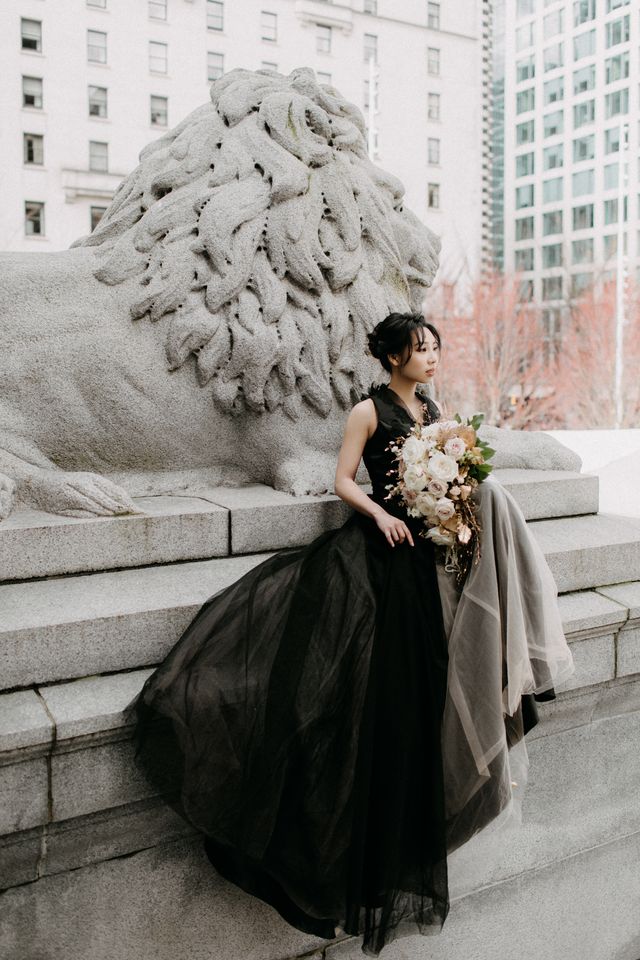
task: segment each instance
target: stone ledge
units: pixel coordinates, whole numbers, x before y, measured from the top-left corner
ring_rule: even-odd
[[[240,487],[204,486],[192,495],[182,494],[134,497],[136,505],[147,512],[143,515],[87,518],[66,517],[19,506],[0,525],[0,569],[6,581],[191,560],[276,550],[302,545],[328,529],[338,527],[347,520],[353,509],[334,494],[295,497],[259,483]],[[596,513],[598,508],[598,478],[568,471],[497,469],[492,475],[513,494],[526,519]],[[370,494],[370,484],[361,484],[363,491]]]

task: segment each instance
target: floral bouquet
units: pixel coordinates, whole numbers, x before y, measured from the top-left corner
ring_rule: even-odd
[[[495,452],[488,444],[477,437],[477,430],[485,415],[478,413],[464,422],[457,413],[453,420],[439,420],[423,426],[417,422],[407,435],[396,439],[388,448],[397,456],[397,482],[385,485],[389,493],[385,499],[396,497],[402,501],[411,517],[424,517],[425,527],[418,534],[446,548],[445,570],[456,574],[458,586],[465,580],[475,551],[475,563],[480,557],[479,533],[481,529],[471,494],[493,468],[487,461]]]

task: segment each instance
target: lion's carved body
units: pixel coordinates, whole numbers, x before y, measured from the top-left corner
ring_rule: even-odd
[[[440,240],[402,205],[403,184],[368,161],[362,114],[333,88],[317,84],[313,71],[301,67],[288,76],[235,69],[211,85],[211,100],[142,152],[140,166],[123,181],[97,229],[65,252],[50,254],[3,254],[0,262],[0,520],[9,514],[16,496],[49,511],[77,516],[135,511],[128,493],[107,475],[146,474],[152,492],[154,475],[202,473],[215,482],[257,481],[297,494],[331,491],[336,457],[347,411],[380,371],[366,350],[366,333],[391,310],[417,310],[436,270]]]

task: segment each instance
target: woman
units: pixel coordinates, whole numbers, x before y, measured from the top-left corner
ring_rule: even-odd
[[[369,349],[390,375],[389,383],[372,386],[349,413],[336,468],[335,492],[355,509],[340,529],[328,530],[303,547],[276,553],[206,601],[169,654],[145,683],[136,703],[138,760],[172,805],[203,833],[206,855],[224,877],[273,906],[295,928],[328,939],[341,932],[363,936],[362,951],[374,957],[396,937],[439,932],[449,911],[447,854],[489,823],[498,824],[511,812],[526,777],[525,733],[537,720],[532,694],[554,696],[553,685],[574,669],[559,619],[554,580],[512,497],[491,477],[476,490],[482,528],[482,555],[459,592],[442,566],[441,548],[417,534],[422,522],[385,497],[394,463],[388,441],[440,416],[436,403],[416,388],[434,377],[442,348],[438,331],[419,314],[391,313],[369,335]],[[372,495],[365,494],[354,480],[361,456],[371,477]]]

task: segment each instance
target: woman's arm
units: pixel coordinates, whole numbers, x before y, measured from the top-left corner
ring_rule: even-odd
[[[368,398],[354,405],[347,419],[342,443],[337,462],[334,486],[336,495],[360,512],[374,519],[378,527],[392,546],[398,541],[408,539],[412,546],[414,545],[410,531],[403,521],[390,515],[384,508],[369,497],[356,483],[355,478],[365,444],[367,439],[376,427],[376,414],[372,399]]]

